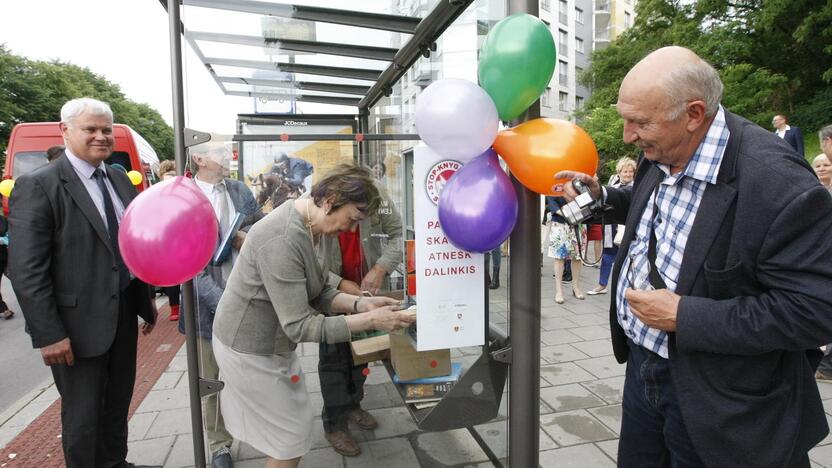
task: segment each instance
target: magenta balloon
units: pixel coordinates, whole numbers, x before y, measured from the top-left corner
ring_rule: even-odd
[[[516,193],[506,173],[501,169],[496,153],[491,149],[466,164],[452,176],[442,190],[438,204],[438,212],[441,226],[451,243],[461,249],[474,252],[486,252],[502,244],[512,231],[517,220],[518,212],[518,203]]]
[[[144,282],[158,286],[173,286],[191,279],[205,267],[213,254],[218,238],[218,223],[211,203],[193,180],[179,176],[154,185],[137,196],[126,209],[119,230],[119,246],[122,257],[129,270]]]

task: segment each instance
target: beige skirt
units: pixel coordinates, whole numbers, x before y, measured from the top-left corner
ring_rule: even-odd
[[[299,359],[294,352],[267,356],[240,353],[223,344],[216,337],[212,340],[214,352],[219,369],[219,378],[226,384],[219,395],[220,407],[227,431],[236,439],[245,442],[262,453],[280,461],[300,457],[310,451],[313,415]]]

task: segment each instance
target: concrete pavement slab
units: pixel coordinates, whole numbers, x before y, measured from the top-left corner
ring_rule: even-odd
[[[594,380],[597,378],[572,362],[565,362],[567,363],[554,364],[541,367],[541,376],[553,385],[557,385]]]
[[[540,455],[540,464],[542,468],[614,468],[615,464],[603,451],[593,444],[586,444],[576,446],[563,448],[542,452]]]
[[[608,335],[606,338],[602,339],[571,343],[570,345],[587,355],[591,357],[596,357],[608,355],[613,355],[611,340]]]
[[[618,363],[612,355],[607,355],[599,357],[574,361],[574,363],[593,374],[595,377],[600,379],[624,375],[626,370],[625,365]]]
[[[419,466],[417,456],[410,443],[406,438],[402,437],[393,438],[369,442],[360,444],[362,450],[361,454],[355,457],[345,457],[345,467],[350,468],[399,467]]]
[[[127,460],[137,465],[163,465],[175,442],[175,437],[170,436],[165,437],[128,442],[128,451]]]
[[[568,384],[549,387],[540,390],[541,399],[545,402],[556,412],[562,412],[585,408],[589,408],[606,405],[604,401],[579,384]]]
[[[585,410],[577,410],[563,413],[557,413],[541,416],[541,427],[559,446],[575,445],[613,439],[617,436]]]
[[[621,403],[623,396],[624,380],[624,376],[618,376],[609,378],[583,382],[582,385],[603,399],[610,404]]]
[[[547,364],[553,364],[578,360],[588,358],[589,356],[569,344],[560,344],[562,345],[542,346],[541,349],[541,358],[545,360]]]
[[[459,465],[466,463],[478,463],[486,461],[488,458],[468,431],[463,428],[444,432],[419,434],[416,438],[415,450],[423,466],[434,466],[426,463],[437,463],[447,466]]]

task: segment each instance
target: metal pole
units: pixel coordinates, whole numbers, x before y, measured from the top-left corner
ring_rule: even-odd
[[[541,246],[539,220],[540,196],[526,188],[512,176],[512,182],[518,195],[519,209],[518,221],[510,239],[511,251],[509,293],[509,318],[512,353],[512,363],[510,367],[509,406],[509,467],[523,468],[539,466],[539,423],[540,337],[541,299],[539,251]],[[522,13],[538,16],[538,0],[509,0],[509,14]],[[537,100],[515,124],[541,116]]]
[[[369,115],[367,109],[359,109],[360,111],[358,118],[358,132],[362,134],[367,134],[369,131]],[[365,139],[359,142],[359,164],[363,164],[370,165],[369,152],[369,142]]]
[[[193,440],[194,462],[196,467],[205,467],[205,452],[202,425],[202,416],[199,386],[199,373],[197,340],[194,309],[194,296],[193,281],[187,281],[182,287],[183,300],[182,304],[185,323],[189,392]],[[181,40],[180,5],[178,0],[168,0],[168,5],[172,86],[175,147],[175,158],[178,175],[183,175],[185,166],[184,115],[184,95]]]

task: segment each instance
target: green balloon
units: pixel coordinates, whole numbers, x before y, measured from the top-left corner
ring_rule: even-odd
[[[481,50],[478,68],[478,76],[480,84],[495,102],[500,119],[506,121],[514,119],[520,115],[539,98],[548,85],[554,72],[556,57],[556,49],[552,35],[545,23],[538,18],[527,14],[516,14],[505,18],[496,24],[487,36]]]

